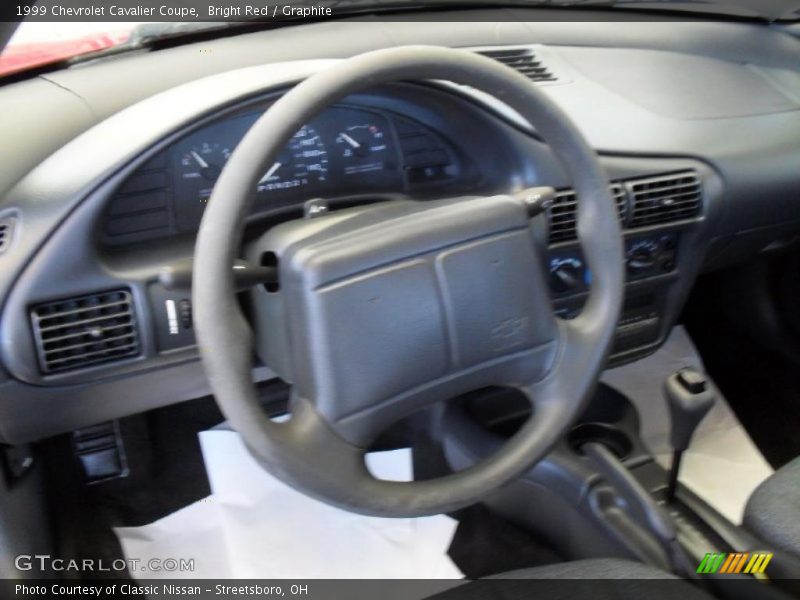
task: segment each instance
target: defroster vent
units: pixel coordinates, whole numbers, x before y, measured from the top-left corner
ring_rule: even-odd
[[[110,362],[139,354],[139,343],[132,297],[128,290],[115,290],[42,304],[31,308],[31,318],[41,369],[45,374],[74,370],[101,363]]]
[[[516,70],[531,80],[538,83],[545,82],[553,82],[559,80],[537,56],[533,48],[525,47],[518,48],[480,50],[479,53],[483,55],[496,60]]]

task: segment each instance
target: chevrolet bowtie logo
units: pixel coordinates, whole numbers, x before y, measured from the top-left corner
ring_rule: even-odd
[[[737,574],[742,573],[755,575],[764,573],[768,564],[773,557],[773,553],[760,552],[746,553],[707,553],[695,572],[702,574]]]

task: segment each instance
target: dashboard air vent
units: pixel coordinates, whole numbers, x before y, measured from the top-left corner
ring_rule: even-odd
[[[13,235],[16,219],[12,217],[0,218],[0,255],[10,247]]]
[[[138,354],[139,346],[132,296],[127,290],[115,290],[38,305],[31,310],[31,319],[41,368],[44,373],[53,373],[73,370]]]
[[[680,173],[630,181],[627,184],[631,198],[631,212],[630,227],[637,227],[680,220],[694,217],[698,215],[702,207],[702,186],[699,176],[694,172]]]
[[[577,235],[576,228],[576,212],[577,204],[574,190],[569,189],[556,192],[554,202],[548,212],[549,224],[549,243],[554,243],[567,241],[576,239]],[[620,220],[624,221],[627,210],[625,193],[621,185],[613,184],[610,189],[618,209]]]
[[[481,50],[479,53],[490,58],[492,58],[516,70],[531,80],[538,83],[543,82],[552,82],[557,81],[557,77],[537,58],[535,51],[531,48],[512,48],[508,49],[503,49]]]

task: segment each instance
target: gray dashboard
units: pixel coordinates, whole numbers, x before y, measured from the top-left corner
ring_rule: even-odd
[[[370,47],[432,40],[434,23],[320,24],[303,26],[303,35],[317,44],[298,44],[291,29],[204,42],[206,60],[196,60],[197,47],[182,47],[89,65],[0,89],[0,97],[17,103],[34,95],[50,107],[64,105],[58,125],[45,134],[48,118],[36,123],[29,112],[0,118],[19,139],[20,151],[3,175],[0,217],[16,218],[13,243],[0,256],[0,352],[0,439],[13,442],[34,439],[205,394],[208,390],[192,343],[164,346],[157,307],[173,297],[154,287],[160,266],[191,256],[194,230],[202,212],[204,170],[233,146],[238,131],[286,87],[328,64],[327,60],[299,61],[235,68],[259,62],[269,47],[271,59],[344,56]],[[629,248],[654,241],[675,251],[658,264],[666,268],[629,281],[634,315],[651,295],[646,314],[659,313],[653,335],[620,360],[632,359],[654,349],[668,332],[701,266],[752,254],[775,240],[800,232],[800,40],[767,28],[741,24],[687,23],[494,23],[454,23],[447,44],[461,46],[533,45],[537,55],[557,77],[542,87],[566,109],[598,151],[610,180],[632,197],[637,185],[652,185],[653,178],[694,173],[702,187],[702,211],[674,222],[628,226]],[[387,198],[398,192],[420,200],[443,195],[495,193],[538,183],[566,190],[570,185],[546,147],[507,108],[468,89],[432,82],[399,84],[346,100],[307,129],[303,140],[321,159],[272,182],[287,186],[262,190],[266,199],[251,221],[256,228],[296,209],[310,196]],[[39,368],[28,314],[34,305],[115,287],[131,290],[141,350],[128,360],[50,375]],[[418,184],[400,140],[402,130],[434,139],[440,162],[439,177]],[[136,217],[162,193],[167,216],[150,218],[156,227],[117,229],[125,214],[114,201],[136,197]],[[341,132],[369,130],[380,131],[375,156],[345,156],[348,144]],[[549,258],[580,260],[580,250],[574,240],[553,241]],[[579,305],[580,288],[555,298],[568,311]],[[136,78],[158,58],[160,77]],[[270,378],[268,366],[254,365],[256,379]],[[349,185],[348,173],[358,173],[362,185]]]

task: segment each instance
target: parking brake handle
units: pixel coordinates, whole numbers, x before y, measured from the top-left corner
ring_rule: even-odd
[[[660,567],[670,569],[685,577],[693,577],[693,568],[678,540],[676,527],[668,513],[657,502],[611,450],[599,442],[590,442],[581,446],[581,450],[593,461],[608,482],[616,489],[629,505],[633,511],[639,515],[646,530],[656,538],[664,553],[667,564],[657,564],[655,555],[651,559]]]

